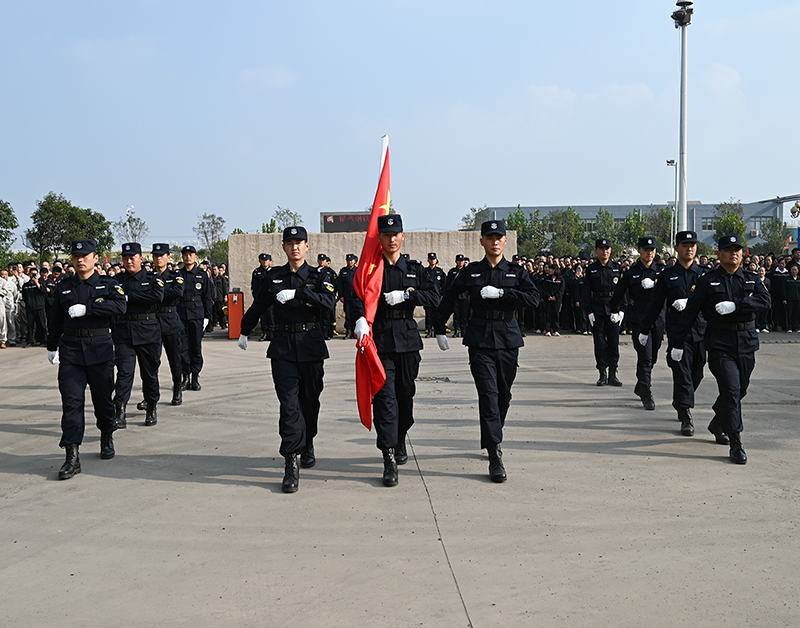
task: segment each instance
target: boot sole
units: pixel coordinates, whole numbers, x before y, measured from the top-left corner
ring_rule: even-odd
[[[101,454],[100,456],[102,460],[109,460],[114,458],[115,456],[115,452],[114,454],[108,455]]]
[[[288,494],[297,492],[299,487],[297,486],[292,486],[282,485],[282,490],[283,492]]]
[[[70,479],[81,472],[81,468],[77,468],[73,473],[69,474],[67,474],[59,472],[59,480],[63,480]]]
[[[398,485],[399,484],[399,480],[391,480],[383,479],[383,485],[386,487],[393,487]]]

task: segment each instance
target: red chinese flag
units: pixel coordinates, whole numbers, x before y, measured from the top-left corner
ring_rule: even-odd
[[[365,317],[371,328],[373,323],[381,294],[383,269],[383,252],[378,237],[378,216],[389,214],[390,198],[390,177],[388,143],[388,136],[384,136],[381,173],[365,240],[354,279],[354,290],[364,303],[365,309]],[[358,408],[361,421],[368,430],[372,425],[371,406],[373,397],[384,385],[386,376],[371,334],[363,337],[363,342],[357,345],[356,364],[356,385]]]

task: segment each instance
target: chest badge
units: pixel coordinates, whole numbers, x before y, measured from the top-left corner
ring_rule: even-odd
[[[197,290],[201,290],[202,288],[202,283],[200,282],[196,282],[195,287]]]

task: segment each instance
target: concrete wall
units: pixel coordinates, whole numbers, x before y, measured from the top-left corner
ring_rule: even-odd
[[[229,269],[231,290],[241,290],[245,295],[245,310],[251,305],[250,283],[252,272],[258,265],[258,255],[263,252],[272,254],[274,267],[287,263],[281,245],[282,233],[269,234],[239,234],[229,236]],[[478,232],[450,231],[446,232],[407,232],[402,251],[427,265],[427,252],[435,252],[445,272],[455,265],[456,254],[466,254],[473,262],[481,259],[485,253],[480,245]],[[363,233],[330,234],[309,233],[309,250],[306,260],[311,266],[316,266],[317,255],[322,252],[332,259],[331,267],[338,273],[339,269],[346,265],[345,259],[346,253],[354,253],[360,256],[365,237]],[[505,255],[508,260],[516,251],[516,232],[509,231]],[[337,309],[337,318],[344,318],[340,303]]]

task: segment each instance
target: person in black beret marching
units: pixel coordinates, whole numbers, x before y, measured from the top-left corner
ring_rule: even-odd
[[[611,300],[622,273],[620,265],[611,259],[612,246],[609,240],[602,238],[596,240],[595,249],[597,259],[587,266],[586,273],[589,290],[588,316],[593,336],[596,367],[600,375],[596,385],[623,386],[617,375],[619,356],[619,342],[620,328],[624,315],[624,310],[611,308]]]
[[[429,252],[427,257],[428,261],[428,266],[423,269],[423,274],[431,281],[437,285],[438,292],[442,294],[446,285],[447,275],[439,265],[436,252]],[[434,338],[434,329],[435,319],[438,303],[437,305],[425,307],[425,328],[426,338]]]
[[[202,344],[203,334],[211,318],[213,304],[211,279],[197,264],[197,256],[195,246],[186,246],[182,248],[183,267],[179,271],[184,280],[184,294],[178,305],[178,313],[183,326],[181,342],[182,356],[182,380],[181,385],[184,390],[200,391],[199,374],[203,367]]]
[[[355,322],[356,318],[353,311],[353,302],[355,295],[353,284],[357,269],[358,256],[349,252],[346,256],[346,266],[340,269],[338,277],[337,292],[339,300],[343,303],[343,307],[345,316],[345,339],[351,339],[355,338],[354,332]]]
[[[446,323],[461,294],[468,294],[471,303],[472,315],[463,333],[463,344],[468,347],[470,368],[478,392],[481,441],[481,448],[487,450],[489,461],[489,475],[493,482],[505,482],[507,478],[500,446],[503,440],[503,429],[511,398],[511,389],[517,370],[519,349],[524,343],[515,311],[520,307],[535,308],[539,303],[539,293],[529,274],[524,267],[507,261],[502,255],[507,241],[505,224],[500,219],[482,223],[480,242],[485,251],[484,259],[466,266],[446,289],[438,309],[435,329],[438,345],[443,351],[450,348],[446,333]]]
[[[275,328],[266,356],[271,360],[271,374],[280,406],[279,431],[281,437],[280,452],[286,461],[282,489],[286,493],[295,493],[299,487],[298,454],[302,468],[312,468],[316,463],[313,439],[317,436],[321,393],[323,389],[324,361],[329,355],[321,326],[322,315],[335,307],[335,287],[327,279],[329,275],[318,272],[304,261],[309,247],[307,230],[299,226],[285,228],[283,235],[283,248],[288,260],[286,265],[276,268],[268,274],[269,281],[262,284],[258,298],[243,316],[238,344],[243,351],[248,349],[248,336],[267,307],[274,306]]]
[[[47,339],[48,358],[51,364],[58,364],[58,382],[62,400],[61,437],[60,446],[66,449],[66,459],[59,471],[59,479],[68,479],[81,472],[79,448],[83,440],[85,428],[85,388],[89,384],[97,427],[101,431],[100,448],[101,460],[115,457],[113,433],[116,429],[112,396],[114,385],[114,348],[111,334],[112,318],[127,311],[124,291],[116,279],[99,274],[94,267],[98,260],[95,240],[83,239],[72,242],[72,262],[77,272],[61,280],[54,288],[53,315]]]
[[[755,353],[759,347],[758,335],[755,330],[755,314],[770,307],[770,297],[756,273],[741,268],[743,239],[737,235],[729,235],[721,238],[718,244],[719,267],[703,275],[698,281],[689,299],[678,325],[675,345],[671,352],[672,359],[679,363],[684,357],[684,340],[701,311],[707,321],[706,340],[709,367],[717,382],[719,394],[713,406],[714,416],[708,428],[713,435],[723,431],[730,439],[730,460],[738,464],[746,464],[747,458],[740,435],[743,430],[741,400],[746,395],[751,375],[755,365]]]

